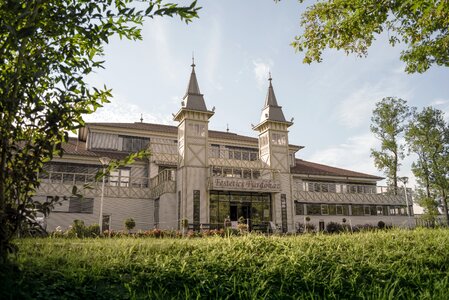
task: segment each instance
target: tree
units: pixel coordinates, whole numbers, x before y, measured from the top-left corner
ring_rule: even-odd
[[[400,1],[384,0],[324,0],[308,6],[301,16],[300,24],[304,29],[300,35],[296,36],[292,46],[298,51],[305,52],[304,63],[321,62],[323,50],[327,48],[342,50],[347,54],[354,53],[359,56],[366,56],[369,48],[378,35],[385,31],[388,33],[389,43],[393,46],[399,43],[404,43],[406,47],[401,53],[400,59],[406,63],[406,72],[411,73],[418,72],[422,73],[429,69],[432,65],[449,66],[449,2],[445,0],[404,0]]]
[[[442,207],[448,226],[449,224],[448,206],[449,190],[449,128],[444,118],[443,112],[437,109],[430,107],[426,107],[419,113],[415,113],[407,129],[405,137],[410,151],[414,153],[418,156],[418,160],[412,164],[412,170],[420,185],[425,191],[419,200],[428,212],[434,211],[435,205],[439,199]]]
[[[35,211],[41,211],[47,214],[51,208],[52,203],[41,204],[32,200],[33,194],[39,186],[38,173],[43,172],[43,164],[51,160],[54,155],[63,155],[62,144],[67,141],[69,131],[74,132],[84,125],[82,115],[91,113],[108,101],[112,91],[105,87],[101,89],[88,86],[85,81],[86,76],[95,70],[103,67],[103,62],[99,58],[104,54],[103,45],[108,42],[111,36],[117,34],[122,38],[134,40],[141,39],[141,27],[145,18],[152,18],[158,16],[179,16],[184,22],[189,22],[196,17],[199,9],[195,1],[186,6],[165,3],[161,0],[109,0],[83,1],[61,0],[46,1],[38,0],[11,1],[0,1],[0,262],[5,260],[8,251],[14,250],[11,240],[21,223],[34,220]]]
[[[124,221],[124,223],[125,227],[128,232],[128,233],[133,229],[135,228],[136,224],[135,220],[133,218],[129,218]]]
[[[380,170],[384,171],[388,181],[388,185],[392,187],[396,193],[398,185],[398,173],[400,165],[400,160],[404,159],[404,145],[401,145],[399,141],[401,135],[404,131],[407,119],[411,114],[410,109],[407,105],[405,100],[393,97],[387,97],[378,102],[373,112],[371,130],[376,137],[381,141],[381,149],[379,150],[371,149],[371,155],[374,159],[375,166]]]

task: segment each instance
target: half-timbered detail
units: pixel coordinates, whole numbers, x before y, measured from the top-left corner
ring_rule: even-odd
[[[209,109],[199,87],[193,63],[189,80],[179,111],[173,115],[176,126],[140,122],[132,123],[87,123],[79,132],[77,138],[72,138],[64,145],[65,155],[45,164],[45,172],[39,175],[41,185],[34,198],[40,201],[48,201],[58,196],[61,200],[47,220],[49,230],[54,230],[58,226],[67,227],[76,219],[82,220],[87,224],[97,223],[100,218],[100,203],[103,198],[103,219],[107,219],[111,230],[121,230],[125,219],[132,218],[136,221],[136,229],[179,229],[181,223],[187,222],[191,229],[237,227],[238,222],[245,222],[249,230],[264,231],[293,232],[305,222],[312,223],[318,228],[324,228],[327,222],[347,222],[353,225],[382,222],[397,225],[407,225],[413,212],[410,190],[394,190],[377,186],[380,177],[314,163],[295,158],[303,147],[289,143],[289,131],[293,125],[293,120],[287,120],[276,98],[271,76],[259,123],[252,129],[258,133],[256,137],[243,136],[235,133],[209,130],[209,121],[214,115],[214,108]],[[103,168],[104,161],[124,159],[129,153],[149,149],[151,154],[148,158],[138,160],[131,165],[114,170],[103,179],[96,180],[96,173]]]

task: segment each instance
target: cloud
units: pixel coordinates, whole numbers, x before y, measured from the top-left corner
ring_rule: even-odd
[[[366,133],[361,135],[350,137],[344,142],[340,144],[332,146],[328,148],[320,150],[312,154],[309,159],[314,162],[326,164],[332,166],[339,167],[351,170],[373,174],[378,174],[371,157],[370,156],[370,149],[375,148],[379,141],[370,133]]]
[[[151,45],[151,55],[154,55],[156,58],[155,62],[157,62],[159,70],[161,70],[170,78],[174,80],[177,69],[173,61],[173,56],[171,51],[172,47],[169,40],[170,35],[167,29],[168,27],[166,23],[167,21],[163,19],[156,18],[151,20],[151,26],[145,26],[144,30],[148,32],[148,37],[145,37],[144,40],[149,40],[148,44]]]
[[[209,43],[207,46],[207,54],[205,68],[205,72],[208,80],[211,85],[216,89],[220,91],[223,90],[223,86],[217,78],[217,67],[221,57],[222,57],[221,48],[222,50],[222,27],[220,23],[217,18],[213,19],[213,24],[210,29],[208,39]]]
[[[270,70],[273,66],[273,62],[271,60],[265,61],[265,62],[259,59],[257,60],[253,60],[254,70],[255,77],[259,88],[261,89],[264,87],[266,87],[267,83],[266,84],[269,74]]]
[[[434,99],[430,104],[432,106],[440,106],[448,103],[449,101],[449,100],[444,99],[440,98],[436,98],[438,99]]]
[[[380,148],[380,141],[369,132],[363,134],[347,138],[343,143],[331,146],[328,148],[317,151],[308,157],[307,160],[332,166],[374,175],[385,176],[375,167],[373,158],[371,158],[371,148],[378,149]],[[416,187],[416,180],[411,170],[411,165],[417,158],[413,156],[407,156],[401,163],[400,169],[398,175],[408,177],[409,179],[407,187]],[[385,181],[381,181],[378,185],[386,185]]]
[[[345,99],[341,101],[337,107],[334,117],[339,123],[348,128],[357,128],[361,126],[365,126],[370,120],[375,104],[383,98],[391,96],[406,99],[410,98],[412,94],[412,90],[408,88],[401,77],[395,77],[382,80],[375,84],[371,84],[367,83],[362,87],[349,94]]]
[[[82,116],[86,122],[140,122],[141,115],[143,119],[143,122],[148,123],[173,124],[172,117],[167,115],[150,113],[146,111],[140,107],[128,101],[124,98],[119,95],[115,95],[111,102],[98,109],[95,113]]]

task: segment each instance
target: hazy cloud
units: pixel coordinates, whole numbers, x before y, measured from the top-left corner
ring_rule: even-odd
[[[341,101],[337,108],[334,116],[340,124],[348,128],[357,128],[370,122],[371,115],[376,103],[386,97],[397,97],[407,99],[411,96],[411,89],[407,89],[406,85],[403,81],[400,76],[382,80],[375,84],[367,83],[362,87],[349,94],[345,99]]]
[[[173,124],[172,117],[167,115],[150,113],[142,109],[138,106],[117,95],[115,95],[111,102],[104,105],[104,107],[98,109],[94,114],[84,115],[84,120],[87,122],[123,122],[127,123],[136,122],[140,122],[141,114],[143,118],[143,122],[150,123]]]
[[[217,70],[220,58],[222,55],[221,48],[222,50],[222,28],[221,24],[218,19],[214,18],[213,21],[213,25],[210,27],[208,40],[209,42],[207,46],[207,54],[205,68],[207,79],[212,86],[219,91],[223,90],[223,87],[217,77],[218,75]]]
[[[266,87],[267,83],[266,84],[269,74],[270,70],[273,66],[273,62],[270,60],[266,61],[258,60],[253,60],[254,72],[257,83],[259,88],[261,88]]]
[[[375,169],[374,164],[370,155],[370,149],[376,147],[378,140],[370,133],[360,135],[347,138],[347,140],[340,144],[331,146],[331,147],[320,150],[310,156],[311,161],[361,172],[373,174],[378,174],[378,171]]]
[[[446,104],[449,102],[449,100],[443,99],[441,98],[437,98],[439,99],[435,99],[429,104],[432,106],[438,106]]]

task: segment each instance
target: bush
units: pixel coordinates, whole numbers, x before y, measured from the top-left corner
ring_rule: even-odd
[[[378,226],[379,229],[384,229],[386,224],[384,223],[386,222],[380,221],[379,221],[377,226]]]
[[[331,234],[338,233],[343,231],[343,226],[341,224],[334,222],[328,222],[326,226],[326,231]]]
[[[100,231],[99,226],[98,224],[94,224],[87,226],[83,223],[85,222],[81,220],[74,220],[71,226],[65,231],[64,232],[60,226],[57,227],[55,231],[51,233],[51,237],[57,237],[78,238],[86,238],[99,237],[100,235]]]
[[[136,223],[133,218],[129,218],[125,220],[124,223],[126,230],[130,231],[135,228],[136,224]]]
[[[305,225],[302,223],[298,222],[296,226],[296,232],[299,233],[308,233],[315,232],[316,230],[316,226],[312,223],[306,223]]]

